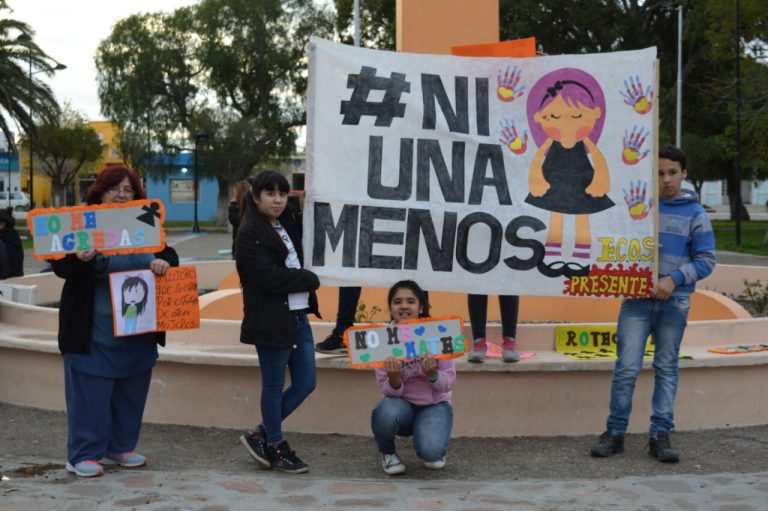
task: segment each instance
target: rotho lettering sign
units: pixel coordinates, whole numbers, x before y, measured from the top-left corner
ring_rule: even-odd
[[[384,361],[390,356],[407,361],[418,358],[429,352],[437,358],[456,358],[462,356],[468,349],[468,343],[463,333],[463,322],[460,316],[451,316],[417,319],[390,325],[374,324],[354,326],[344,332],[344,341],[348,349],[350,367],[356,368],[377,367],[384,367]]]
[[[160,200],[136,200],[118,204],[84,206],[50,209],[36,209],[29,212],[28,225],[33,238],[33,256],[38,259],[59,259],[70,253],[95,249],[106,255],[133,253],[153,253],[161,251],[165,246],[165,233],[163,227],[165,216],[164,206]]]

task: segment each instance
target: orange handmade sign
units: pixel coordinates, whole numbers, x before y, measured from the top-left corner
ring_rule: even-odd
[[[392,325],[372,324],[351,327],[344,332],[344,339],[349,355],[349,366],[355,368],[384,367],[384,361],[391,356],[407,361],[419,358],[429,352],[439,359],[458,358],[468,350],[468,344],[463,333],[463,322],[460,316],[451,315],[434,318],[425,318],[407,321]]]
[[[163,276],[158,276],[149,270],[121,272],[109,274],[112,300],[114,336],[128,336],[148,332],[192,329],[199,328],[200,320],[196,270],[194,265],[174,268],[169,268]]]
[[[70,253],[94,249],[104,254],[153,253],[161,251],[165,246],[165,234],[163,228],[165,213],[162,201],[154,199],[133,201],[119,204],[80,206],[52,209],[34,209],[28,215],[28,224],[33,240],[33,256],[38,259],[59,259]]]

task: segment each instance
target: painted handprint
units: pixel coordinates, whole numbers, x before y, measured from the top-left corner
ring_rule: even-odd
[[[625,203],[627,205],[630,216],[633,220],[641,220],[647,217],[653,206],[653,198],[649,197],[646,203],[647,187],[647,182],[641,182],[639,179],[636,183],[630,182],[629,192],[625,189],[623,190]]]
[[[623,140],[622,159],[625,164],[634,165],[638,163],[650,153],[650,149],[643,149],[642,147],[646,139],[650,134],[650,132],[639,126],[633,126],[632,132],[628,133],[626,129],[625,131]]]
[[[527,129],[523,130],[522,135],[518,134],[514,124],[514,120],[510,119],[504,119],[499,125],[497,132],[499,135],[499,142],[508,147],[514,154],[519,155],[524,153],[527,149],[528,135]]]
[[[651,86],[649,84],[644,90],[641,82],[639,76],[630,76],[628,80],[624,80],[625,91],[619,91],[625,103],[633,108],[638,114],[647,114],[652,108],[653,104],[652,100],[654,94]]]
[[[516,66],[512,68],[508,65],[503,74],[501,70],[499,70],[497,78],[497,95],[500,100],[504,102],[510,102],[523,95],[525,86],[518,86],[521,78],[522,70]]]

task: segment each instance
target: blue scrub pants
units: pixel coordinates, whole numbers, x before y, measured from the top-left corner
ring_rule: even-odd
[[[151,369],[131,377],[115,378],[96,376],[76,370],[65,360],[64,367],[68,430],[67,447],[67,459],[72,465],[87,460],[101,461],[106,452],[128,452],[134,450],[138,442],[144,410],[149,390],[151,378]]]

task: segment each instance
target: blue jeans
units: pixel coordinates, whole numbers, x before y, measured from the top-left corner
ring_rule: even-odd
[[[305,312],[296,310],[292,314],[296,324],[296,346],[292,349],[285,349],[257,346],[256,350],[258,355],[262,378],[261,409],[263,424],[267,434],[267,442],[275,444],[281,442],[283,438],[281,424],[304,400],[316,387],[316,374],[314,344],[311,328]],[[284,390],[286,366],[290,372],[291,386]]]
[[[395,445],[394,440],[396,436],[413,436],[415,449],[418,457],[426,461],[436,461],[445,456],[451,433],[453,416],[451,403],[445,401],[434,405],[420,406],[414,405],[402,398],[384,397],[376,406],[372,412],[371,425],[380,453],[389,454],[395,453]]]
[[[607,429],[614,435],[625,435],[632,406],[632,399],[636,380],[642,367],[643,357],[648,336],[652,334],[655,345],[653,364],[655,379],[652,401],[652,414],[649,432],[653,437],[659,432],[670,432],[674,427],[674,404],[679,376],[678,369],[679,352],[690,306],[690,296],[672,296],[666,300],[646,299],[625,299],[622,304],[617,327],[617,359],[612,382],[610,402],[610,414],[607,420]]]

